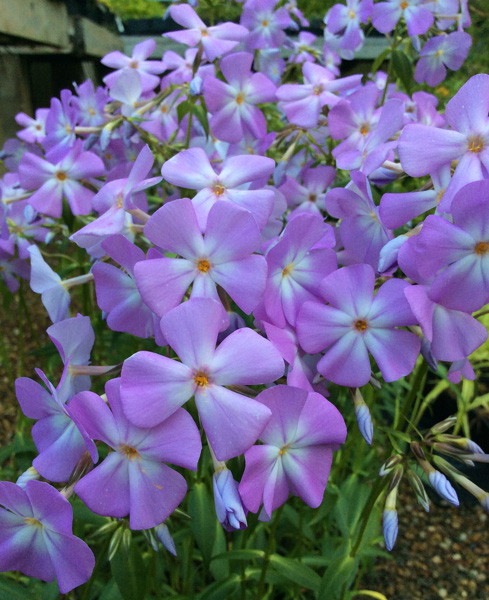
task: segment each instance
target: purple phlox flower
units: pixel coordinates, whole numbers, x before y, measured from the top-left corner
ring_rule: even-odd
[[[209,125],[214,136],[229,143],[235,143],[241,140],[246,130],[256,137],[263,138],[267,133],[267,129],[265,117],[256,104],[275,101],[276,85],[262,73],[251,73],[253,55],[247,52],[238,52],[226,57],[221,62],[220,68],[227,83],[211,76],[206,76],[204,80],[204,96],[207,107],[212,116]]]
[[[326,41],[323,45],[323,55],[322,53],[324,67],[332,73],[337,78],[340,74],[339,64],[341,63],[341,59],[337,52],[333,49],[329,47]]]
[[[266,189],[271,190],[274,194],[274,205],[267,223],[261,232],[262,245],[260,249],[261,253],[265,253],[270,244],[271,241],[275,240],[282,230],[283,228],[283,216],[287,209],[287,202],[284,195],[276,188],[272,186],[266,186]]]
[[[193,66],[198,50],[193,48],[186,50],[184,57],[170,50],[166,51],[163,56],[163,63],[165,67],[165,71],[169,70],[170,72],[162,78],[162,89],[172,84],[176,85],[180,85],[185,82],[190,82],[193,77]],[[195,74],[203,78],[207,75],[215,76],[215,66],[212,64],[201,64]]]
[[[56,577],[60,592],[64,594],[84,583],[89,579],[95,565],[95,558],[89,547],[81,540],[72,534],[73,511],[69,502],[49,484],[37,481],[28,481],[25,490],[11,482],[0,482],[0,503],[4,508],[0,510],[0,571],[18,570],[30,577],[34,577],[50,582]]]
[[[74,84],[77,95],[72,97],[72,104],[78,112],[78,119],[79,125],[92,127],[101,125],[105,121],[104,112],[105,105],[108,101],[108,97],[107,93],[103,88],[99,86],[95,89],[93,82],[89,79],[80,85]]]
[[[420,54],[420,58],[417,64],[414,76],[415,80],[419,83],[426,82],[429,86],[434,87],[440,83],[446,78],[447,68],[456,72],[461,67],[466,58],[472,43],[471,36],[466,32],[456,31],[449,34],[444,34],[431,38],[424,46]]]
[[[75,128],[77,121],[77,110],[71,103],[73,95],[71,91],[64,89],[60,91],[60,100],[57,98],[52,98],[50,108],[46,118],[45,127],[46,136],[43,140],[42,145],[47,152],[55,148],[60,149],[71,147],[75,141]]]
[[[39,249],[36,245],[30,245],[29,249],[31,269],[30,282],[31,289],[36,293],[41,294],[42,302],[46,309],[52,322],[55,323],[69,317],[69,313],[68,309],[71,299],[68,288],[57,273],[52,270],[50,266],[46,263]]]
[[[285,327],[286,323],[295,326],[297,314],[302,304],[307,300],[318,300],[318,284],[328,274],[335,270],[337,265],[335,252],[331,249],[335,242],[331,226],[324,223],[321,217],[309,214],[303,214],[297,216],[288,223],[280,240],[268,253],[266,257],[268,265],[268,277],[264,297],[265,307],[269,322],[280,327]],[[326,236],[326,248],[324,243],[319,244]]]
[[[450,211],[450,207],[445,196],[445,191],[450,181],[451,177],[450,166],[446,165],[437,172],[432,174],[433,189],[424,190],[404,193],[387,193],[382,196],[379,208],[379,212],[382,223],[388,228],[392,230],[399,228],[418,216],[436,207],[436,214]]]
[[[292,210],[289,216],[289,220],[302,213],[310,213],[320,216],[325,207],[324,202],[326,191],[333,183],[336,176],[336,170],[330,166],[318,166],[313,168],[309,167],[303,170],[301,176],[302,184],[295,178],[287,176],[284,183],[279,188],[286,198],[288,205]]]
[[[161,170],[164,179],[177,186],[199,191],[192,200],[201,230],[205,231],[208,214],[212,206],[219,201],[230,201],[251,212],[260,230],[264,228],[273,209],[274,195],[271,190],[261,189],[250,190],[248,184],[262,178],[269,178],[273,171],[275,162],[271,159],[261,156],[247,155],[230,157],[223,162],[222,169],[219,174],[214,171],[204,150],[200,148],[192,148],[181,152],[165,162]]]
[[[170,7],[170,12],[172,19],[177,23],[188,30],[165,33],[164,36],[189,46],[201,45],[204,54],[211,63],[215,58],[229,52],[248,36],[248,31],[245,27],[231,22],[227,22],[214,26],[207,27],[194,10],[187,4],[181,4]]]
[[[453,224],[439,216],[432,215],[427,217],[417,240],[418,266],[420,274],[424,277],[434,277],[430,295],[432,300],[441,304],[447,308],[467,312],[472,312],[479,309],[489,301],[489,215],[489,181],[483,180],[469,183],[457,192],[452,201],[451,210],[453,217]]]
[[[140,426],[159,423],[194,395],[202,425],[217,459],[226,460],[239,455],[254,443],[269,420],[270,411],[261,404],[225,387],[237,385],[258,385],[274,381],[284,373],[284,363],[278,352],[268,340],[248,328],[242,328],[233,332],[215,349],[218,333],[227,327],[227,318],[224,322],[221,304],[207,298],[194,298],[180,305],[165,315],[161,322],[163,334],[182,362],[148,352],[138,352],[124,362],[122,373],[122,400],[125,413],[130,420]]]
[[[412,94],[412,100],[403,94],[395,93],[390,95],[405,101],[405,124],[414,122],[437,127],[443,127],[445,124],[445,118],[436,109],[439,100],[432,94],[423,91],[419,91]]]
[[[18,113],[15,117],[17,123],[24,128],[17,133],[17,136],[21,139],[29,143],[41,143],[46,135],[45,128],[46,119],[50,109],[37,109],[35,112],[35,118],[30,117],[26,114],[22,112]]]
[[[471,315],[461,311],[448,309],[441,305],[431,300],[429,286],[417,285],[406,288],[405,295],[426,339],[430,342],[431,350],[436,359],[444,361],[457,361],[465,359],[474,351],[486,341],[488,335],[485,326]]]
[[[120,377],[107,382],[105,388],[108,404],[92,392],[79,393],[71,402],[71,410],[92,438],[102,441],[114,450],[105,460],[76,484],[74,490],[94,513],[119,518],[129,515],[130,529],[147,529],[159,525],[171,514],[184,498],[187,488],[184,477],[163,463],[170,463],[187,469],[196,470],[202,446],[199,432],[190,415],[184,409],[178,409],[156,426],[141,428],[129,422],[123,412],[120,397]]]
[[[266,76],[275,84],[279,84],[282,76],[285,70],[285,60],[281,56],[281,50],[272,48],[256,50],[254,65],[255,70],[260,72]]]
[[[213,475],[213,487],[215,504],[217,519],[226,531],[241,530],[247,528],[246,511],[243,506],[238,490],[238,485],[229,469],[223,467]]]
[[[34,460],[32,464],[41,476],[52,481],[65,482],[69,480],[70,476],[82,455],[88,450],[91,458],[95,463],[98,459],[98,453],[94,444],[80,424],[73,420],[69,407],[64,380],[67,374],[68,364],[66,364],[60,381],[56,389],[41,370],[35,369],[38,375],[46,386],[47,390],[35,381],[26,377],[18,378],[15,383],[17,398],[24,414],[28,417],[37,421],[32,429],[32,437],[39,454]]]
[[[372,12],[372,24],[380,33],[387,33],[393,30],[400,19],[403,17],[406,24],[409,36],[421,35],[427,32],[433,24],[434,20],[433,13],[423,6],[422,0],[389,0],[386,2],[375,3]]]
[[[405,172],[414,177],[425,175],[436,171],[454,160],[459,160],[448,190],[456,191],[468,182],[488,178],[489,154],[489,74],[480,74],[472,77],[447,104],[445,113],[447,121],[451,129],[444,129],[418,124],[406,125],[399,139],[398,151],[402,166]]]
[[[251,214],[229,202],[218,202],[210,210],[204,237],[201,233],[192,202],[184,198],[166,204],[151,217],[144,229],[146,237],[156,245],[183,258],[163,258],[139,262],[135,267],[136,281],[144,301],[158,316],[162,316],[181,302],[189,286],[192,285],[191,298],[206,297],[219,301],[216,284],[222,287],[245,313],[249,314],[261,299],[265,287],[267,267],[265,257],[252,254],[259,247],[261,240],[259,230]]]
[[[382,285],[374,297],[375,273],[368,264],[358,264],[345,267],[328,275],[320,285],[321,296],[329,305],[308,301],[301,307],[297,320],[297,331],[299,340],[304,351],[314,353],[326,350],[325,354],[318,364],[318,371],[327,379],[339,385],[351,387],[361,387],[369,382],[371,375],[369,352],[373,355],[386,382],[396,380],[410,373],[413,368],[420,350],[420,341],[414,334],[397,328],[417,323],[404,294],[404,290],[410,284],[398,279],[391,279]]]
[[[82,151],[82,140],[77,140],[71,148],[47,155],[48,161],[31,153],[25,153],[19,166],[19,177],[21,186],[27,190],[36,190],[28,199],[29,204],[41,213],[58,219],[62,213],[62,199],[66,198],[74,215],[87,214],[91,211],[91,203],[95,193],[83,185],[80,180],[101,176],[105,173],[105,168],[102,160],[95,153]]]
[[[153,336],[155,331],[155,317],[147,305],[143,302],[136,284],[134,274],[134,267],[136,263],[145,259],[144,252],[120,234],[115,234],[103,241],[101,245],[103,249],[113,260],[121,265],[124,270],[119,269],[110,264],[99,262],[93,266],[92,271],[94,277],[98,307],[107,313],[107,325],[114,331],[126,332],[139,337],[145,338]]]
[[[19,258],[25,259],[29,257],[28,248],[34,239],[41,242],[48,243],[54,235],[47,227],[42,227],[48,222],[43,218],[24,200],[14,200],[26,194],[19,184],[18,174],[6,173],[0,181],[0,217],[1,221],[0,230],[0,247],[13,254],[15,245],[17,246]]]
[[[268,338],[283,357],[287,364],[286,374],[287,378],[287,385],[304,389],[309,392],[318,391],[313,384],[317,372],[316,368],[318,360],[322,357],[318,354],[313,356],[305,353],[300,347],[295,329],[287,324],[283,329],[265,321],[263,321],[263,326]],[[265,313],[264,318],[268,318]]]
[[[247,154],[254,155],[264,156],[276,137],[276,132],[271,132],[262,138],[257,138],[248,132],[245,132],[243,137],[239,142],[228,145],[226,155],[228,157]]]
[[[323,106],[334,106],[340,99],[336,92],[350,91],[361,83],[361,75],[354,75],[343,78],[335,79],[331,71],[317,64],[306,62],[303,67],[304,84],[284,84],[277,89],[276,95],[280,101],[279,105],[284,111],[290,122],[305,128],[315,127],[318,123],[320,113]]]
[[[301,31],[298,36],[298,40],[288,40],[288,45],[291,48],[292,52],[287,61],[299,64],[305,62],[315,62],[318,57],[318,52],[313,46],[317,38],[314,34],[305,31]]]
[[[167,142],[174,133],[178,131],[174,139],[178,141],[184,137],[183,127],[179,127],[177,109],[178,105],[186,99],[178,89],[168,95],[154,110],[149,113],[149,120],[145,121],[140,124],[141,128],[153,134],[158,140]]]
[[[120,74],[110,89],[110,98],[121,103],[121,115],[128,117],[138,116],[136,111],[143,93],[140,76],[136,70],[127,69]],[[103,131],[110,131],[107,128]]]
[[[60,321],[50,326],[47,330],[48,335],[56,347],[61,357],[63,365],[68,365],[63,382],[58,391],[58,395],[64,398],[70,398],[80,391],[84,391],[90,389],[90,377],[82,373],[82,367],[89,364],[90,354],[95,338],[94,332],[90,322],[90,317],[79,316]]]
[[[367,177],[359,171],[351,171],[351,182],[344,188],[335,188],[327,193],[325,199],[325,206],[328,213],[335,218],[342,219],[339,228],[340,239],[345,247],[340,259],[343,265],[363,263],[369,264],[373,269],[377,269],[381,249],[393,236],[392,232],[388,229],[382,221],[379,213],[379,209],[373,202],[370,185]]]
[[[110,235],[120,233],[127,224],[126,219],[127,215],[126,210],[143,209],[147,207],[147,200],[144,194],[137,193],[155,185],[161,181],[161,177],[146,178],[153,166],[154,157],[148,145],[145,145],[141,150],[131,168],[127,177],[113,180],[105,183],[93,199],[93,208],[99,212],[100,216],[73,234],[70,239],[83,248],[88,248],[102,241]]]
[[[459,0],[425,0],[423,6],[432,12],[437,20],[436,21],[436,27],[440,30],[445,30],[450,28],[460,19],[446,18],[457,16],[459,12]]]
[[[464,359],[462,360],[453,362],[448,371],[447,376],[448,380],[456,384],[460,383],[462,377],[468,380],[475,380],[475,373],[473,367],[468,359]]]
[[[348,170],[358,169],[368,176],[381,166],[385,160],[394,158],[394,150],[397,146],[397,140],[389,141],[403,127],[404,103],[394,98],[387,101],[381,109],[375,128],[359,137],[356,147],[350,147],[350,139],[345,146],[341,144],[333,150],[333,155],[336,159],[337,168]]]
[[[30,274],[30,264],[25,260],[13,257],[12,253],[7,251],[0,247],[0,276],[11,293],[15,293],[20,287],[20,283],[17,278],[17,276],[28,281]]]
[[[345,50],[357,51],[363,44],[364,40],[364,35],[360,24],[366,24],[372,12],[373,6],[373,0],[346,0],[346,6],[341,4],[335,4],[328,12],[324,18],[328,31],[336,35],[340,34],[342,38],[339,48]]]
[[[9,171],[16,173],[21,160],[24,153],[30,152],[39,156],[42,152],[41,148],[36,144],[26,143],[16,138],[11,138],[6,140],[0,153],[0,160],[2,160],[6,169]]]
[[[377,126],[381,109],[376,107],[381,92],[373,82],[369,82],[358,90],[352,93],[345,99],[340,100],[330,111],[328,115],[328,126],[331,137],[336,140],[344,140],[335,149],[336,155],[340,154],[345,151],[353,150],[359,146],[363,146],[364,138]]]
[[[286,35],[284,30],[291,26],[293,23],[288,10],[284,7],[274,10],[279,0],[248,0],[244,6],[240,22],[243,25],[249,30],[249,34],[245,41],[247,49],[252,50],[269,47],[274,48],[280,48],[285,41]]]
[[[264,445],[254,446],[245,452],[245,471],[239,486],[240,495],[246,507],[252,512],[257,512],[262,503],[266,515],[270,517],[273,511],[284,503],[290,493],[301,498],[307,505],[316,508],[321,504],[328,479],[332,461],[332,454],[346,439],[346,427],[343,419],[337,408],[321,395],[298,388],[281,385],[266,389],[256,399],[271,411],[272,417],[260,437]]]
[[[164,62],[155,60],[147,60],[153,53],[156,49],[156,42],[152,39],[148,39],[136,44],[133,49],[131,58],[118,51],[111,52],[103,57],[101,61],[104,65],[117,70],[104,77],[103,81],[111,89],[123,73],[130,71],[136,72],[139,76],[142,91],[147,92],[156,88],[160,83],[160,79],[157,75],[165,70]]]
[[[296,30],[299,29],[298,24],[302,27],[309,27],[310,23],[304,16],[301,10],[297,6],[297,0],[288,0],[284,5],[284,7],[289,13],[292,18],[291,26],[290,24],[288,28]]]

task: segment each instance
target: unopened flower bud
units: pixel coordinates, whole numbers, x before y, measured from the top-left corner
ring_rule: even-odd
[[[40,475],[35,468],[31,466],[23,473],[19,477],[16,482],[17,485],[23,489],[25,489],[28,481],[35,480],[40,480]]]
[[[427,513],[430,509],[429,499],[424,486],[421,480],[417,474],[413,470],[408,470],[407,475],[410,484],[416,496],[418,502]]]
[[[227,532],[247,528],[246,514],[238,491],[238,486],[231,473],[226,467],[213,475],[213,485],[215,505],[217,517],[219,522]]]
[[[397,491],[398,489],[396,485],[387,495],[382,519],[383,523],[383,530],[384,538],[387,550],[391,551],[395,544],[398,532],[398,517],[396,507]]]
[[[369,409],[364,400],[360,391],[357,387],[352,394],[358,426],[361,434],[365,440],[369,445],[372,443],[373,435],[373,425]]]
[[[430,483],[437,493],[444,499],[455,506],[459,506],[459,501],[456,493],[453,487],[447,478],[439,471],[433,469],[428,475],[428,479]]]
[[[387,460],[382,466],[379,472],[379,476],[384,476],[390,473],[397,464],[402,460],[402,456],[398,454],[395,454],[390,457]]]
[[[426,460],[424,452],[418,442],[411,442],[410,446],[411,450],[418,461],[426,461]]]
[[[197,96],[202,94],[202,89],[203,81],[202,77],[198,76],[195,76],[190,82],[189,87],[190,95],[193,96]]]
[[[163,523],[155,528],[155,532],[158,539],[162,544],[168,552],[177,557],[176,547],[173,539],[166,524]]]
[[[457,416],[453,415],[449,417],[431,427],[430,431],[433,435],[437,435],[441,434],[445,432],[456,424],[457,420]]]
[[[394,469],[391,475],[389,482],[388,489],[388,493],[390,493],[393,489],[398,487],[403,475],[404,469],[402,465],[398,464]]]

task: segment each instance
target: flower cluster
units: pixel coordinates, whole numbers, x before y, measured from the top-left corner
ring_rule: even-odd
[[[137,43],[130,57],[114,51],[101,61],[113,70],[97,90],[90,81],[64,92],[33,119],[19,113],[21,144],[11,151],[1,186],[0,272],[11,292],[23,277],[40,296],[53,324],[47,331],[60,353],[65,369],[56,387],[38,370],[45,387],[26,377],[17,380],[17,396],[24,415],[37,421],[31,432],[39,455],[33,462],[34,476],[65,485],[61,494],[45,482],[0,483],[0,570],[15,569],[45,580],[57,578],[62,594],[88,579],[94,562],[90,549],[71,533],[71,511],[67,498],[74,492],[97,515],[129,520],[131,530],[152,530],[174,551],[164,522],[182,502],[205,445],[215,466],[213,483],[218,519],[227,530],[245,528],[248,510],[265,520],[293,494],[315,509],[322,502],[335,451],[346,441],[345,415],[354,407],[362,435],[372,444],[373,422],[359,387],[407,377],[424,357],[435,371],[439,360],[448,364],[450,382],[475,376],[468,356],[487,340],[487,330],[473,314],[489,302],[489,74],[472,77],[439,114],[434,94],[398,89],[390,73],[339,77],[338,64],[361,47],[367,22],[381,33],[395,32],[389,58],[395,65],[399,32],[407,30],[412,56],[419,56],[414,79],[433,86],[462,65],[470,46],[464,2],[442,2],[349,0],[327,12],[323,55],[305,31],[294,41],[286,33],[307,23],[293,1],[245,0],[240,22],[207,26],[189,4],[171,5],[170,16],[185,29],[165,35],[189,48],[183,57],[171,51],[154,60],[155,41]],[[69,318],[72,289],[92,283],[108,329],[155,342],[113,366],[90,365],[94,334],[88,315]],[[83,275],[64,279],[50,267],[43,249],[63,237],[87,252],[90,266]],[[396,494],[403,467],[398,460],[389,488],[384,523],[388,549],[394,544]],[[406,175],[423,179],[421,189],[395,193],[382,188]],[[444,466],[435,471],[418,446],[412,452],[438,492]],[[352,388],[353,406],[343,404],[337,387]],[[89,376],[109,375],[105,388],[93,386]],[[246,464],[238,482],[235,460],[242,455]],[[303,81],[291,82],[288,75],[301,67]],[[285,44],[291,50],[287,66],[279,50]]]

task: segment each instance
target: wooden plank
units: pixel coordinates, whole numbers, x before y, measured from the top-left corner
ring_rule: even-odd
[[[59,47],[69,46],[70,42],[69,36],[73,29],[71,21],[68,16],[66,6],[61,2],[54,0],[0,0],[0,33],[5,34],[38,43]]]
[[[117,50],[123,51],[124,45],[119,36],[115,34],[103,27],[83,17],[77,17],[75,22],[77,42],[82,44],[82,54],[88,56],[100,58],[112,51]]]

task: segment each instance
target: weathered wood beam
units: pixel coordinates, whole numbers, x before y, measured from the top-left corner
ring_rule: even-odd
[[[72,21],[69,17],[64,3],[54,0],[0,0],[0,33],[18,38],[24,42],[27,40],[38,43],[61,48],[70,46],[70,37],[73,33],[73,26]]]

